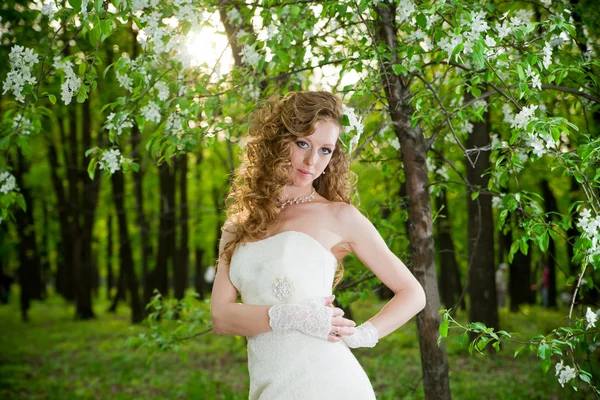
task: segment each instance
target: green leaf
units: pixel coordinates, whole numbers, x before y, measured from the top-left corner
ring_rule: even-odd
[[[523,69],[521,65],[517,65],[517,70],[519,78],[522,81],[526,80],[525,74]]]
[[[88,155],[94,152],[99,148],[97,147],[95,147],[90,149],[85,152],[85,157],[90,156]]]
[[[426,29],[427,21],[425,15],[424,15],[421,13],[417,15],[416,19],[417,23],[422,29]]]
[[[537,354],[539,358],[543,359],[541,360],[546,360],[550,358],[552,353],[552,349],[551,346],[545,343],[542,343],[538,348]]]
[[[545,233],[538,237],[538,243],[541,251],[544,253],[548,250],[549,244],[549,236],[547,230]]]
[[[517,357],[518,354],[525,348],[526,348],[526,345],[521,345],[523,346],[520,346],[515,350],[514,355],[513,357]]]
[[[80,12],[82,0],[68,0],[68,2],[75,11],[76,9],[78,14]]]
[[[472,201],[476,200],[479,196],[480,192],[478,191],[476,191],[471,193],[471,199]]]
[[[465,332],[459,336],[459,344],[463,347],[469,342],[469,338],[467,333]]]
[[[440,334],[441,337],[446,338],[448,335],[449,323],[447,320],[443,320],[440,324],[439,330]]]
[[[98,162],[97,158],[93,158],[90,162],[87,169],[88,173],[89,176],[91,180],[94,180],[95,171],[97,166]]]
[[[540,360],[540,364],[544,373],[547,373],[551,364],[551,359],[547,358],[549,359],[544,359]]]
[[[51,94],[48,95],[49,101],[52,103],[50,104],[55,104],[56,102],[56,96],[55,96]]]
[[[401,75],[406,76],[408,73],[408,69],[401,64],[394,64],[392,67],[392,69],[396,75]]]

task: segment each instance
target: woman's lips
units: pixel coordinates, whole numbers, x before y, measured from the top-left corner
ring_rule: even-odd
[[[301,171],[303,170],[297,169],[298,173],[302,176],[304,177],[308,177],[312,175],[312,174]]]

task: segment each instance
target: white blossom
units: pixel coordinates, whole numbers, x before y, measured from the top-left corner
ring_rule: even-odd
[[[498,38],[501,40],[507,36],[511,34],[512,29],[506,21],[496,28],[498,32]]]
[[[87,16],[87,12],[88,4],[89,0],[82,0],[81,5],[81,13],[83,18],[85,19]]]
[[[514,122],[514,115],[511,108],[510,103],[509,104],[508,102],[503,105],[502,109],[504,117],[504,122],[511,124]]]
[[[122,163],[125,161],[123,156],[120,155],[120,150],[116,149],[112,149],[106,151],[103,153],[99,163],[99,168],[108,170],[112,174],[119,170]]]
[[[155,84],[154,88],[156,89],[158,99],[162,101],[166,101],[169,97],[170,94],[168,86],[162,81],[160,81]]]
[[[248,97],[255,101],[259,99],[260,97],[260,88],[252,84],[248,84],[248,85],[244,87],[243,94],[243,95]]]
[[[426,16],[426,30],[429,30],[431,27],[433,25],[441,19],[441,17],[437,14],[434,14]]]
[[[576,225],[582,230],[582,237],[589,239],[591,242],[591,247],[589,251],[592,255],[596,254],[600,254],[600,215],[593,217],[589,209],[585,209],[580,213],[580,217]]]
[[[415,11],[415,3],[411,0],[399,0],[396,11],[397,12],[397,16],[398,24],[408,20]]]
[[[133,90],[133,79],[131,78],[126,74],[121,74],[118,72],[116,72],[116,77],[119,83],[119,86],[124,88],[125,89],[130,92]]]
[[[460,132],[468,135],[472,133],[474,128],[474,125],[468,120],[463,120],[460,125],[459,128]]]
[[[0,192],[4,194],[7,194],[13,191],[16,187],[16,181],[15,177],[11,174],[9,172],[5,171],[5,172],[0,173]]]
[[[534,114],[535,110],[539,107],[536,105],[532,105],[521,108],[523,109],[516,115],[512,124],[511,123],[511,128],[522,129],[526,129],[529,123],[537,119]]]
[[[470,105],[476,110],[482,107],[487,107],[487,103],[485,100],[481,99],[475,101]]]
[[[253,66],[257,67],[261,59],[261,55],[257,52],[256,51],[255,46],[256,48],[256,43],[255,43],[251,45],[250,46],[246,45],[243,46],[242,51],[240,54],[242,55],[242,61],[247,64]]]
[[[590,327],[594,327],[598,317],[596,313],[594,312],[588,307],[586,312],[586,316],[587,324],[586,329],[589,329]]]
[[[558,380],[562,387],[564,387],[564,384],[575,378],[576,378],[577,374],[575,369],[567,365],[560,372]]]
[[[53,1],[51,0],[47,0],[43,5],[41,9],[41,13],[42,15],[46,15],[48,16],[51,21],[56,11],[55,5]]]
[[[182,21],[186,21],[191,23],[195,23],[203,17],[203,13],[193,2],[193,0],[174,0],[174,4],[179,7],[175,11],[175,16],[178,20]]]
[[[124,129],[132,128],[133,124],[127,117],[124,113],[121,112],[117,113],[112,113],[107,116],[106,122],[103,129],[111,130],[115,130],[117,135],[121,135]]]
[[[143,9],[148,7],[148,5],[149,5],[147,0],[131,0],[130,5],[131,11],[135,13],[136,12]]]
[[[25,135],[30,135],[33,131],[33,126],[30,120],[24,117],[24,115],[20,114],[13,120],[13,128],[18,132]]]
[[[23,88],[26,84],[35,85],[37,82],[36,78],[32,76],[31,68],[39,62],[38,55],[34,53],[33,49],[25,48],[23,46],[15,45],[10,50],[9,57],[11,68],[3,84],[3,94],[11,90],[17,101],[24,102]]]
[[[398,138],[396,137],[395,137],[388,143],[396,150],[400,150],[400,146],[401,146]]]
[[[555,369],[555,376],[557,376],[561,373],[560,372],[564,367],[563,361],[562,358],[560,362],[556,364]]]
[[[545,47],[544,45],[543,51],[544,55],[542,65],[543,63],[544,68],[548,69],[552,64],[552,56],[553,50],[551,45],[549,42],[545,42]]]
[[[501,195],[492,197],[492,207],[498,209],[502,208],[503,204],[503,203],[502,197],[504,197],[504,193],[500,193],[500,194]]]
[[[142,116],[148,121],[156,123],[160,123],[161,119],[160,107],[154,102],[150,101],[148,104],[141,109]]]
[[[528,65],[526,71],[525,69],[525,73],[527,77],[532,79],[532,81],[531,85],[541,90],[541,82],[540,77],[538,73],[532,69],[530,65]]]
[[[66,105],[70,104],[71,101],[74,94],[78,92],[81,86],[82,82],[81,78],[77,77],[73,70],[73,64],[71,61],[61,60],[60,57],[55,57],[53,65],[58,70],[62,70],[65,75],[65,80],[61,86],[61,98]]]
[[[226,12],[227,20],[229,22],[232,24],[236,25],[241,23],[242,21],[242,17],[238,9],[234,7],[235,8],[232,8]]]
[[[473,33],[481,33],[485,32],[490,28],[485,20],[486,16],[485,12],[480,10],[480,11],[473,13],[472,14],[472,20],[470,28]]]
[[[464,39],[461,33],[455,35],[452,31],[448,36],[443,36],[441,40],[438,42],[438,46],[443,50],[447,52],[449,57],[451,56],[454,50],[458,45],[463,44],[464,48],[462,53],[466,53],[466,48],[470,46],[472,50],[472,44],[469,44],[469,41]]]
[[[531,23],[534,16],[534,12],[530,10],[526,9],[520,9],[515,12],[515,14],[514,18],[519,20],[521,25]],[[511,20],[512,22],[512,17]]]
[[[540,157],[547,153],[546,148],[546,146],[543,140],[536,136],[531,140],[530,145],[533,149],[533,153]]]
[[[181,110],[178,105],[175,110],[176,111],[171,112],[168,117],[165,126],[165,130],[170,132],[173,135],[182,135],[184,132],[183,125],[184,121],[184,117],[187,112],[185,110]]]

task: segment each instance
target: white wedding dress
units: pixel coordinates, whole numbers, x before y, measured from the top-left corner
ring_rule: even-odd
[[[248,364],[250,379],[250,400],[326,400],[349,399],[364,400],[375,399],[373,388],[366,374],[344,341],[333,343],[294,330],[262,333],[248,338]],[[230,262],[230,279],[241,295],[243,304],[268,305],[298,302],[331,295],[337,261],[334,255],[308,234],[296,231],[285,231],[262,240],[237,245]]]

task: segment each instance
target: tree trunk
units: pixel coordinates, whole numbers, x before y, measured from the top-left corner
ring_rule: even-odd
[[[471,322],[479,321],[498,330],[499,324],[495,278],[494,239],[494,227],[491,200],[491,195],[482,193],[474,200],[470,197],[474,190],[470,188],[467,199],[468,205],[468,254],[469,258],[468,281],[468,290],[470,298],[470,307],[469,318]],[[489,176],[484,174],[490,166],[489,158],[490,150],[478,150],[467,156],[471,160],[466,164],[468,182],[476,188],[484,190],[488,187]],[[483,114],[484,122],[475,122],[473,131],[468,137],[466,144],[467,149],[484,148],[490,146],[489,127],[489,112],[487,111]],[[465,101],[473,99],[472,95],[465,95]]]
[[[112,218],[112,214],[109,214],[107,220],[107,250],[106,254],[107,264],[107,272],[106,293],[107,299],[110,300],[111,298],[111,292],[114,285],[113,264],[112,260],[113,250]]]
[[[111,178],[113,189],[113,199],[116,209],[118,222],[119,242],[119,262],[121,271],[125,284],[130,295],[130,302],[132,313],[132,322],[135,323],[141,322],[143,318],[138,288],[138,283],[135,271],[127,223],[126,214],[124,203],[124,179],[122,171],[118,171],[113,174]]]
[[[548,305],[548,307],[557,308],[556,267],[556,248],[553,237],[549,236],[549,247],[546,255],[545,256],[545,262],[549,269]],[[559,213],[556,199],[546,179],[542,179],[540,183],[544,200],[545,210],[546,213]]]
[[[437,346],[440,320],[438,314],[440,306],[436,275],[434,243],[426,161],[427,146],[419,126],[411,128],[410,123],[413,111],[410,102],[412,95],[402,79],[393,72],[392,66],[400,61],[396,51],[398,44],[398,36],[395,24],[395,6],[381,4],[375,7],[377,15],[375,22],[376,47],[382,45],[392,52],[392,57],[380,60],[381,77],[396,135],[401,143],[401,154],[404,170],[408,200],[409,228],[408,232],[411,258],[409,264],[415,276],[424,288],[427,295],[426,308],[417,315],[425,399],[445,400],[451,398],[448,374],[448,365],[444,342]]]
[[[55,288],[59,294],[69,301],[74,299],[74,291],[72,267],[73,266],[72,255],[72,244],[70,239],[69,208],[62,179],[59,174],[59,165],[57,148],[50,134],[51,128],[45,127],[47,133],[46,137],[52,184],[57,198],[58,219],[60,230],[60,237],[57,241],[57,264]],[[58,125],[62,125],[60,119]],[[66,142],[61,145],[66,146]]]
[[[67,174],[69,185],[70,228],[70,238],[72,245],[71,249],[72,253],[72,261],[73,283],[75,287],[75,317],[78,319],[90,319],[95,317],[92,307],[91,290],[91,277],[88,272],[84,257],[84,245],[83,241],[86,234],[81,224],[82,208],[80,175],[81,177],[80,153],[82,150],[78,139],[77,118],[77,106],[69,108],[68,118],[69,126],[68,134],[69,150],[66,159],[68,163]]]
[[[531,251],[528,251],[527,256],[520,252],[522,251],[517,251],[509,268],[510,278],[509,283],[510,305],[510,312],[518,312],[521,304],[531,303],[531,287],[532,283],[531,278]]]
[[[444,209],[445,219],[440,216],[436,219],[436,225],[437,231],[440,266],[440,273],[439,282],[442,301],[446,308],[458,308],[459,306],[466,311],[466,306],[464,296],[461,299],[462,291],[461,277],[455,255],[456,254],[452,238],[451,225],[451,220],[448,206],[446,189],[444,188],[437,199],[437,210]]]
[[[177,160],[177,175],[179,175],[179,189],[180,193],[179,202],[179,216],[177,225],[180,229],[180,241],[176,253],[176,260],[174,263],[174,290],[175,298],[179,299],[183,299],[186,290],[188,286],[189,264],[188,224],[187,184],[187,163],[188,159],[187,154],[181,154]]]
[[[89,288],[90,294],[90,307],[91,305],[91,295],[92,289],[97,289],[96,277],[98,273],[93,251],[93,230],[100,186],[100,172],[96,170],[93,181],[89,176],[85,167],[87,161],[84,159],[85,151],[91,148],[92,131],[91,109],[91,98],[88,98],[82,105],[82,143],[81,158],[79,172],[79,179],[83,187],[82,200],[82,204],[83,224],[82,228],[83,236],[81,241],[82,251],[82,265],[81,263],[82,274]],[[98,142],[101,142],[101,133],[98,133]]]
[[[41,299],[41,264],[37,244],[33,213],[33,201],[28,187],[24,185],[24,176],[29,168],[21,152],[17,152],[17,162],[14,171],[15,180],[28,206],[25,211],[21,210],[15,213],[17,231],[19,238],[19,259],[18,278],[21,290],[20,297],[21,317],[23,322],[29,322],[28,313],[32,299]]]
[[[145,305],[149,302],[155,288],[164,296],[168,296],[168,268],[167,268],[169,253],[169,238],[171,227],[169,221],[170,205],[168,193],[168,188],[171,177],[168,164],[164,163],[159,166],[160,195],[159,196],[160,205],[159,228],[159,239],[156,263],[154,270],[149,275],[149,297],[144,299]]]

